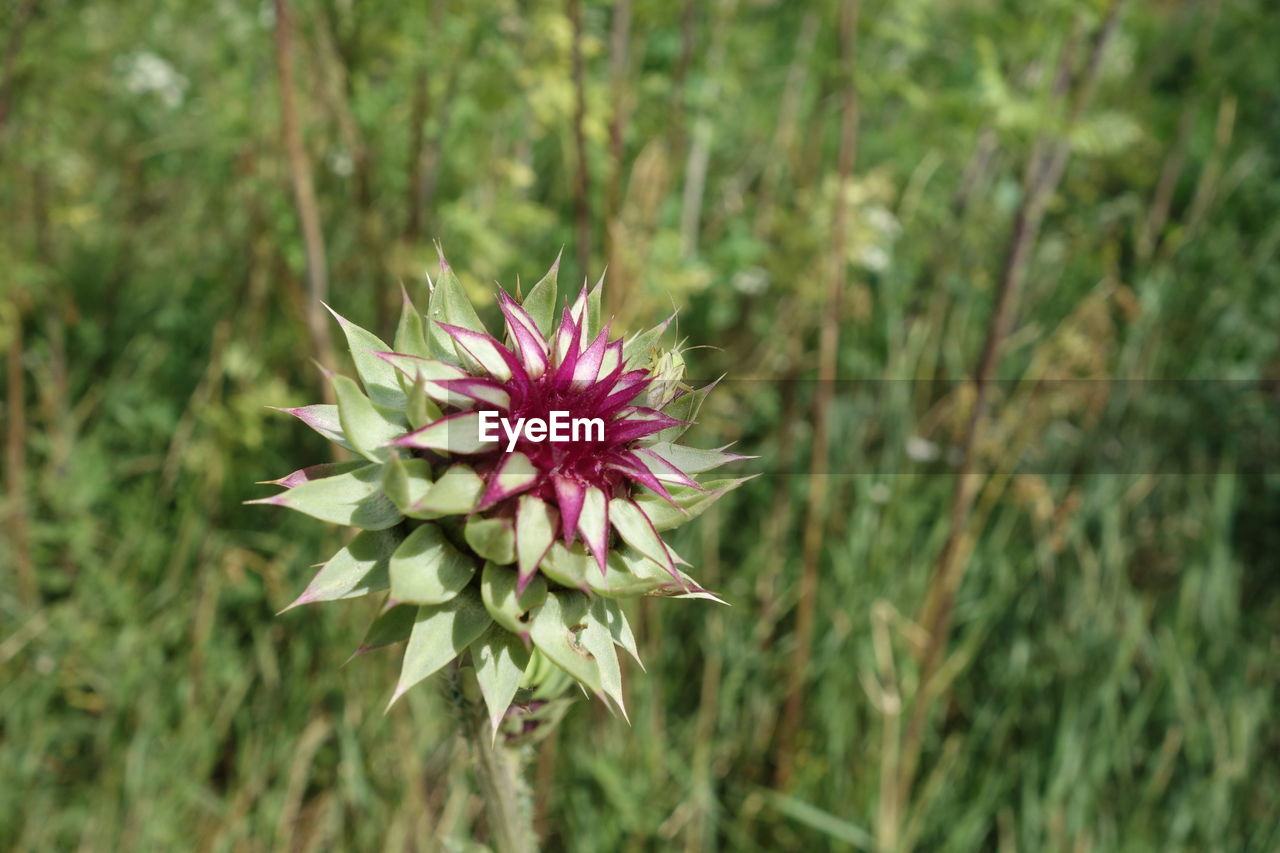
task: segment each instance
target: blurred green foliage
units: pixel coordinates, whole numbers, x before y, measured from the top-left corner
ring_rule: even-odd
[[[1056,67],[1103,16],[1094,0],[987,2],[865,0],[858,37],[860,123],[838,359],[843,380],[938,380],[968,376],[978,358],[1026,162],[1038,137],[1069,138],[1073,156],[1033,257],[982,457],[995,472],[978,499],[979,527],[917,781],[900,799],[889,785],[918,671],[916,614],[947,528],[947,461],[967,407],[963,385],[884,381],[836,395],[828,516],[814,643],[791,783],[773,791],[774,744],[792,647],[808,452],[811,386],[830,250],[838,107],[833,5],[760,0],[634,0],[620,62],[613,4],[582,3],[590,270],[576,260],[573,26],[560,2],[296,0],[295,93],[326,241],[332,305],[387,334],[401,281],[419,291],[438,238],[481,300],[492,282],[534,281],[563,245],[562,281],[597,274],[607,259],[619,323],[631,329],[678,308],[697,375],[751,377],[713,394],[700,436],[760,454],[765,476],[733,495],[675,543],[732,606],[635,607],[647,674],[627,670],[631,727],[583,701],[532,768],[541,830],[550,849],[1280,849],[1280,583],[1280,475],[1273,459],[1280,318],[1280,20],[1267,0],[1135,3],[1125,10],[1090,110],[1070,124],[1052,95]],[[11,0],[0,7],[0,341],[6,353],[4,534],[0,544],[0,847],[7,849],[458,849],[483,823],[445,704],[423,687],[383,717],[397,662],[385,652],[343,667],[376,603],[276,615],[338,543],[333,531],[240,502],[265,493],[255,483],[324,457],[323,440],[264,407],[312,402],[321,393],[303,318],[305,261],[282,139],[271,4],[179,0],[128,4]],[[1154,425],[1116,474],[1078,448],[1106,443],[1095,416],[1106,377],[1227,381],[1238,430],[1205,434],[1197,410],[1172,393],[1131,404]],[[1089,379],[1031,398],[1039,381]],[[943,447],[931,464],[911,448]]]

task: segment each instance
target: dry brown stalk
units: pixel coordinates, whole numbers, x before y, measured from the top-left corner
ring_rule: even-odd
[[[1036,243],[1046,207],[1059,184],[1070,154],[1069,138],[1038,142],[1028,163],[1024,181],[1024,191],[1007,248],[995,304],[988,327],[984,348],[974,375],[974,400],[961,448],[963,458],[951,499],[949,533],[936,562],[920,623],[930,638],[922,656],[922,668],[905,734],[898,788],[899,801],[905,803],[915,777],[925,725],[936,692],[934,681],[946,649],[955,598],[965,570],[975,534],[970,525],[971,510],[985,475],[978,470],[975,448],[979,445],[990,401],[989,394],[1014,318],[1014,305],[1025,281],[1028,263]],[[1104,21],[1094,35],[1084,69],[1075,78],[1075,87],[1055,83],[1055,92],[1070,99],[1067,127],[1076,123],[1092,99],[1106,49],[1116,29],[1125,0],[1114,0]],[[1063,57],[1069,62],[1073,51],[1067,50]],[[1061,72],[1058,81],[1070,79]]]
[[[833,210],[826,303],[820,331],[818,381],[813,404],[814,434],[802,545],[803,566],[797,608],[795,642],[789,668],[786,698],[776,746],[775,787],[782,789],[788,785],[794,768],[795,736],[801,721],[805,679],[810,658],[823,534],[826,523],[830,427],[829,415],[837,369],[841,296],[847,286],[848,267],[845,246],[848,227],[848,189],[851,179],[857,140],[858,100],[855,77],[856,59],[856,29],[860,0],[844,0],[840,8],[838,36],[842,78],[837,184]]]
[[[305,315],[313,350],[321,364],[330,369],[335,365],[328,325],[322,303],[327,298],[328,274],[324,240],[316,195],[298,121],[293,70],[294,23],[288,0],[274,0],[276,56],[280,90],[282,131],[305,249],[308,289]],[[332,402],[332,390],[326,381],[323,385],[326,402]]]
[[[589,275],[591,254],[592,231],[590,221],[590,180],[585,132],[586,108],[585,84],[582,51],[583,29],[581,0],[568,0],[568,11],[572,29],[571,58],[571,75],[575,93],[574,134],[576,154],[576,168],[574,190],[574,197],[577,249],[580,272],[583,276]]]

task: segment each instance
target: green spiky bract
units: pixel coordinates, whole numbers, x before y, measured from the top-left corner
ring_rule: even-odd
[[[286,490],[256,502],[281,506],[359,531],[325,563],[292,606],[383,593],[386,601],[355,653],[408,641],[391,701],[453,662],[474,673],[492,728],[519,740],[542,718],[555,718],[557,694],[574,682],[625,715],[618,647],[637,657],[636,642],[619,601],[639,596],[716,599],[692,579],[660,534],[695,517],[743,480],[698,481],[696,476],[744,456],[678,445],[710,388],[685,387],[680,350],[659,348],[667,323],[624,340],[611,340],[600,319],[601,282],[561,308],[557,299],[556,265],[518,301],[499,293],[506,334],[500,339],[488,333],[444,257],[423,316],[406,294],[392,346],[338,315],[359,380],[332,375],[335,404],[284,409],[349,452],[352,461],[312,465],[273,482]],[[519,438],[515,446],[481,440],[476,419],[485,409],[513,419],[558,410],[604,422],[604,435],[559,445]]]

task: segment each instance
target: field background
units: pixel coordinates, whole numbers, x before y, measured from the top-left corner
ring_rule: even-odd
[[[631,725],[584,700],[532,759],[538,825],[549,850],[1280,850],[1280,417],[1280,17],[1270,0],[1011,0],[864,0],[851,26],[851,4],[758,0],[412,0],[254,2],[7,0],[0,4],[0,430],[5,444],[0,539],[0,850],[459,850],[486,831],[452,719],[430,684],[384,715],[399,656],[387,651],[341,667],[378,603],[365,599],[278,615],[340,539],[318,521],[240,502],[268,493],[255,483],[329,457],[321,438],[265,407],[317,401],[323,328],[307,325],[318,286],[340,313],[389,335],[403,284],[422,301],[439,242],[490,319],[493,284],[536,281],[563,247],[562,283],[609,273],[608,307],[628,331],[678,310],[693,378],[728,375],[695,435],[761,456],[739,468],[763,473],[677,538],[697,577],[733,605],[647,600],[630,609],[648,671],[626,669]],[[1004,281],[1009,306],[977,439],[967,438],[978,368]],[[958,524],[951,510],[961,457],[977,490]]]

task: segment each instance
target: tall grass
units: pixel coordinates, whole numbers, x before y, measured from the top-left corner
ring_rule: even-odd
[[[540,749],[534,794],[548,849],[1274,850],[1280,847],[1277,609],[1276,331],[1280,326],[1280,166],[1272,153],[1275,19],[1261,2],[1126,11],[1092,108],[1067,127],[1045,105],[1070,34],[1098,26],[1088,4],[977,10],[900,0],[866,7],[858,32],[862,134],[849,193],[849,280],[842,292],[827,474],[807,667],[794,674],[814,396],[837,176],[839,82],[832,10],[816,23],[779,5],[633,6],[622,36],[605,6],[583,0],[579,38],[560,3],[427,10],[294,3],[299,134],[313,173],[335,308],[360,320],[378,317],[397,277],[418,288],[434,235],[483,279],[536,275],[583,227],[577,209],[603,210],[627,286],[619,323],[635,325],[681,306],[680,335],[719,347],[688,353],[697,376],[729,372],[695,434],[709,445],[735,440],[765,475],[731,495],[673,543],[732,606],[633,607],[647,673],[626,671],[631,726],[584,700]],[[377,602],[278,614],[338,542],[317,524],[241,506],[263,480],[323,456],[323,442],[265,407],[313,401],[321,384],[308,367],[306,266],[277,106],[271,21],[247,10],[173,1],[145,14],[53,3],[31,15],[12,54],[12,108],[0,127],[0,342],[6,355],[4,533],[0,545],[0,847],[7,849],[463,849],[481,812],[453,720],[429,686],[384,713],[397,655],[380,651],[345,665]],[[934,671],[923,672],[931,634],[917,621],[950,528],[955,459],[974,401],[966,381],[980,353],[1033,139],[1048,132],[1071,143],[1072,160],[1049,203],[974,455],[988,475],[973,498],[971,550]],[[187,81],[180,107],[128,84],[130,63],[147,51],[166,59]],[[787,681],[804,686],[785,787],[775,787]],[[932,711],[919,731],[917,768],[902,785],[909,716],[927,680]],[[350,161],[351,121],[367,149],[364,197]],[[604,207],[573,187],[584,166],[608,189]],[[608,93],[632,94],[618,144]],[[611,32],[631,45],[621,69],[601,51]],[[695,202],[685,166],[706,160]],[[574,140],[578,93],[585,158]],[[1114,378],[1192,382],[1126,386]]]

